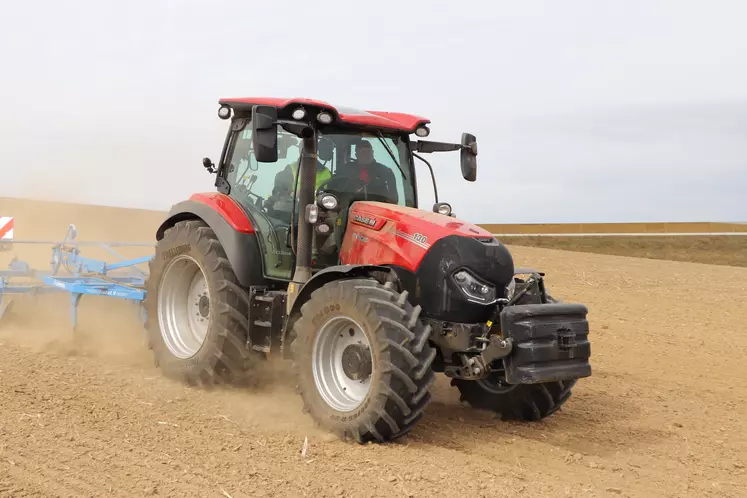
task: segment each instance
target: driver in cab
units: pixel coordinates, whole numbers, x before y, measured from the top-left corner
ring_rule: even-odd
[[[288,164],[285,168],[276,174],[273,189],[271,195],[268,199],[268,203],[272,212],[279,210],[274,206],[281,207],[277,203],[283,204],[283,208],[278,211],[290,211],[290,207],[284,205],[292,203],[293,194],[296,186],[295,184],[298,174],[301,158]],[[316,162],[316,179],[315,186],[317,190],[332,177],[331,171],[317,159]]]
[[[351,178],[351,184],[356,185],[360,185],[356,190],[360,192],[365,192],[378,196],[382,196],[395,203],[399,202],[396,186],[396,179],[391,169],[375,160],[372,146],[370,142],[366,140],[361,140],[355,145],[356,159],[345,164],[340,167],[335,176],[339,176]],[[357,179],[360,183],[356,182]]]

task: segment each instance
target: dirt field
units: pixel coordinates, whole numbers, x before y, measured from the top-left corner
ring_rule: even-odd
[[[263,391],[198,391],[164,379],[154,367],[133,308],[112,299],[82,299],[80,333],[74,340],[68,329],[66,299],[39,298],[39,303],[18,302],[13,318],[0,324],[0,497],[53,496],[177,496],[226,497],[418,496],[639,497],[738,497],[747,495],[747,384],[747,335],[743,334],[747,316],[747,269],[513,246],[517,264],[545,270],[554,296],[587,304],[590,310],[594,376],[579,383],[563,411],[538,424],[505,423],[458,405],[456,391],[441,377],[424,420],[407,439],[385,446],[344,444],[317,430],[305,416],[288,380],[276,371],[267,373],[268,383]],[[0,215],[17,215],[16,237],[59,237],[70,220],[77,223],[82,238],[148,240],[161,214],[59,206],[42,213],[31,206],[0,199]],[[34,256],[43,266],[49,258],[46,247]],[[304,438],[308,438],[308,455],[301,457]],[[7,254],[0,254],[0,265],[7,264]]]
[[[747,235],[742,236],[673,236],[606,237],[602,236],[564,237],[555,236],[549,237],[500,237],[505,244],[564,250],[628,256],[644,258],[691,262],[731,266],[747,267]]]

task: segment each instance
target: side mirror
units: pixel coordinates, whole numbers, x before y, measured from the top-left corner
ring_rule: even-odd
[[[461,141],[462,148],[460,152],[460,158],[462,174],[465,179],[472,182],[476,180],[477,162],[476,163],[477,149],[476,137],[474,135],[467,133],[463,133]]]
[[[277,110],[274,106],[254,105],[252,112],[252,143],[255,157],[258,162],[276,162],[278,158],[277,123]]]

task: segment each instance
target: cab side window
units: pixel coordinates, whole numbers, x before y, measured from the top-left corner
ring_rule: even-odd
[[[232,196],[244,204],[248,204],[258,207],[263,206],[266,201],[270,200],[277,185],[288,166],[297,162],[300,156],[300,149],[295,143],[294,137],[284,136],[288,133],[279,128],[278,141],[286,145],[284,157],[279,157],[275,163],[259,163],[255,158],[252,147],[252,133],[250,127],[238,133],[234,141],[234,145],[227,163],[228,171],[227,180],[231,186]]]
[[[235,134],[226,163],[226,179],[230,186],[230,195],[247,209],[258,236],[258,241],[263,257],[264,272],[266,276],[284,279],[290,278],[293,261],[293,254],[289,245],[290,222],[294,204],[291,196],[293,183],[292,165],[299,160],[300,150],[293,145],[297,142],[283,130],[279,129],[278,143],[283,145],[278,160],[272,163],[261,163],[257,161],[252,148],[252,128],[247,124],[247,128]],[[290,192],[287,185],[291,186]]]

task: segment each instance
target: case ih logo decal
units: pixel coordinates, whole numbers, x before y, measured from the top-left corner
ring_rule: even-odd
[[[354,222],[372,227],[376,227],[377,219],[372,217],[364,216],[365,215],[354,214],[353,219]]]
[[[2,251],[10,248],[10,244],[12,243],[14,235],[14,217],[0,217],[0,251]]]
[[[395,235],[406,240],[426,250],[430,248],[427,236],[417,233],[411,235],[399,230],[397,230]]]

